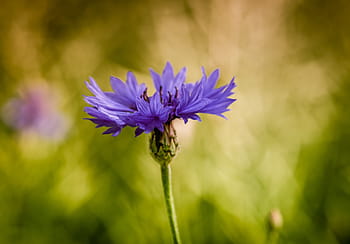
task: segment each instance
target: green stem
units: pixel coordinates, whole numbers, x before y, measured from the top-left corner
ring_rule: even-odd
[[[161,171],[163,187],[166,205],[168,215],[172,234],[173,238],[174,244],[181,244],[181,243],[177,222],[175,209],[171,183],[171,170],[170,165],[161,165]]]
[[[268,233],[266,241],[266,244],[276,244],[278,241],[279,234],[278,231],[274,230],[270,230]]]

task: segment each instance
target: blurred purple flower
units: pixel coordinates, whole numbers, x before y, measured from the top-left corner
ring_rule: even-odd
[[[237,99],[228,98],[233,94],[232,90],[236,86],[233,78],[229,84],[215,89],[219,74],[218,68],[207,77],[204,68],[202,68],[202,78],[194,84],[185,84],[185,78],[186,68],[183,68],[178,74],[174,74],[173,68],[169,62],[165,65],[162,75],[158,74],[151,69],[150,71],[156,91],[152,96],[148,96],[145,84],[139,84],[132,72],[128,72],[126,83],[115,77],[111,77],[110,81],[114,92],[103,92],[92,77],[86,84],[88,88],[95,96],[85,96],[85,101],[93,107],[85,107],[85,112],[94,118],[87,118],[98,125],[95,127],[109,127],[103,134],[111,134],[116,137],[125,126],[137,127],[135,133],[136,137],[142,133],[149,133],[156,129],[162,132],[164,131],[164,125],[177,118],[183,119],[186,124],[189,119],[201,121],[198,113],[204,113],[213,114],[221,117],[226,118],[223,113],[230,110],[227,107]]]
[[[18,131],[23,132],[30,131],[49,139],[56,140],[62,139],[66,134],[68,128],[68,124],[66,119],[58,109],[56,105],[51,101],[53,100],[52,95],[45,87],[39,86],[32,86],[32,87],[25,89],[20,97],[13,98],[7,102],[3,108],[2,115],[4,122]]]

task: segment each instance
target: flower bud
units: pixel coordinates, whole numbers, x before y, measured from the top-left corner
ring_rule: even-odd
[[[278,230],[282,228],[283,224],[283,218],[281,213],[279,209],[272,209],[269,214],[268,219],[269,228],[272,230]]]
[[[172,123],[173,122],[167,122],[164,126],[164,131],[162,132],[157,129],[155,129],[152,133],[150,141],[150,148],[151,154],[156,161],[161,165],[168,165],[175,156],[178,149],[178,145],[177,141],[176,132]]]

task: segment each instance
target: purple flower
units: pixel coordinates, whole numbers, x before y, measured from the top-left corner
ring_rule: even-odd
[[[186,70],[184,67],[178,74],[174,74],[173,68],[168,61],[161,75],[155,72],[151,69],[150,71],[154,84],[156,90],[152,96],[148,96],[146,84],[139,84],[132,72],[128,72],[126,83],[115,77],[111,77],[110,81],[114,92],[103,92],[92,77],[86,84],[88,88],[95,96],[85,96],[85,101],[93,107],[85,107],[85,112],[94,118],[86,118],[98,125],[95,127],[108,127],[104,134],[118,135],[125,126],[136,127],[135,135],[137,136],[143,133],[149,133],[155,130],[164,131],[164,125],[177,118],[183,119],[186,124],[189,119],[201,121],[198,113],[202,113],[213,114],[221,117],[226,118],[223,113],[230,110],[227,107],[237,99],[228,98],[233,94],[232,90],[236,86],[233,78],[229,84],[215,89],[219,76],[219,72],[218,68],[207,77],[204,68],[202,70],[202,78],[194,84],[190,83],[184,83]]]
[[[8,101],[2,109],[2,117],[5,123],[14,129],[19,132],[33,132],[45,138],[56,141],[64,138],[68,130],[68,122],[65,117],[59,110],[53,100],[52,93],[46,86],[33,85],[22,90],[22,96],[13,98]]]

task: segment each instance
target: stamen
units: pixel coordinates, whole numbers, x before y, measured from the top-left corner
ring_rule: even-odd
[[[146,88],[143,93],[142,96],[142,97],[145,101],[149,102],[149,98],[147,94],[147,88]]]
[[[161,85],[159,89],[160,98],[160,102],[163,103],[163,99],[162,95],[163,91],[162,93],[163,89],[163,88]]]
[[[178,93],[179,95],[178,89],[179,88],[175,87],[176,92],[175,93],[175,98],[178,98]]]
[[[171,103],[172,97],[172,93],[171,95],[170,91],[168,91],[169,99],[168,98],[168,103]]]

